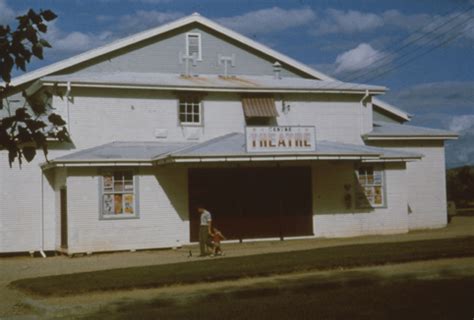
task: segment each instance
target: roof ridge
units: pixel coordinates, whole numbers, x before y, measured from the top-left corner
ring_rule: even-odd
[[[206,27],[223,34],[237,41],[275,58],[290,66],[316,78],[321,79],[333,79],[333,78],[310,67],[282,53],[276,51],[239,33],[221,25],[203,16],[191,14],[165,24],[157,26],[111,42],[62,60],[52,64],[24,74],[14,78],[10,83],[11,86],[17,86],[32,81],[36,80],[46,75],[51,74],[89,60],[134,44],[184,26],[193,23],[199,23]]]
[[[12,87],[23,85],[41,78],[77,65],[93,59],[127,47],[137,43],[193,23],[198,23],[240,43],[279,61],[309,76],[322,80],[330,80],[337,81],[336,79],[265,45],[200,15],[192,14],[159,26],[142,31],[127,37],[122,38],[62,60],[39,69],[28,72],[12,79],[10,83]],[[375,104],[388,112],[409,121],[408,115],[395,107],[390,105],[384,106],[385,102],[374,100]],[[0,83],[1,87],[5,83]]]

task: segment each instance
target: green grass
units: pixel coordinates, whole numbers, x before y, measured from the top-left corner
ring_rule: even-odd
[[[80,294],[96,291],[119,290],[125,290],[137,288],[150,288],[181,284],[189,284],[201,282],[211,282],[236,279],[246,277],[253,277],[312,270],[325,270],[339,268],[347,268],[443,258],[474,256],[474,237],[443,239],[394,243],[367,244],[332,247],[308,250],[218,259],[208,259],[184,263],[116,269],[16,280],[10,286],[24,291],[43,296],[58,296]]]
[[[335,278],[325,281],[310,279],[301,279],[292,283],[276,284],[194,296],[183,299],[156,299],[145,301],[122,302],[103,309],[95,313],[87,315],[84,319],[204,319],[257,319],[261,320],[292,319],[349,319],[353,320],[384,319],[472,319],[474,312],[472,305],[472,292],[474,288],[474,278],[460,279],[461,278],[429,279],[422,280],[406,278],[392,279],[380,279],[370,275]]]

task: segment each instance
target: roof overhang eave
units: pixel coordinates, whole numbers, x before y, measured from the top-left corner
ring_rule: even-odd
[[[380,108],[386,111],[402,120],[406,121],[410,121],[413,116],[413,115],[406,112],[397,108],[386,102],[376,98],[374,98],[372,102],[375,106]]]
[[[150,160],[140,160],[126,159],[128,160],[120,159],[112,159],[102,160],[92,159],[88,160],[87,159],[83,160],[52,160],[48,162],[41,163],[40,166],[43,170],[47,170],[51,168],[60,167],[95,167],[118,166],[154,166],[153,162]]]
[[[457,140],[459,136],[457,135],[441,135],[437,136],[423,135],[372,135],[365,135],[364,134],[363,139],[367,141],[392,140]]]
[[[293,155],[284,155],[263,154],[259,155],[241,155],[237,156],[227,155],[199,156],[169,156],[156,159],[155,164],[184,163],[195,163],[218,162],[249,162],[272,161],[303,161],[326,160],[355,160],[378,159],[380,158],[380,154],[362,155],[363,154],[343,155],[313,155],[309,154]]]
[[[69,85],[74,87],[95,88],[124,89],[149,90],[162,90],[185,91],[196,91],[219,92],[257,92],[294,93],[332,93],[355,94],[366,94],[367,90],[371,95],[378,95],[383,94],[388,90],[385,88],[381,88],[367,89],[363,88],[353,89],[349,89],[305,88],[282,88],[260,87],[222,87],[200,86],[184,86],[162,85],[138,84],[105,83],[99,83],[79,81],[54,81],[42,80],[42,84],[45,86],[56,86],[65,87]]]

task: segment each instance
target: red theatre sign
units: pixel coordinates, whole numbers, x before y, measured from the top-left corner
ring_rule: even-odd
[[[316,140],[315,135],[315,126],[278,126],[256,127],[246,127],[246,148],[247,152],[275,152],[279,153],[284,152],[290,152],[315,151]]]

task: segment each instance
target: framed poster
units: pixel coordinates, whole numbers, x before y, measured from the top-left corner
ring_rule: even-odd
[[[122,194],[115,194],[114,197],[114,213],[117,214],[121,214],[123,210],[122,209]]]
[[[103,179],[104,189],[106,191],[112,191],[113,189],[113,177],[110,175],[105,175],[104,177],[103,175]]]
[[[114,212],[114,208],[113,201],[114,203],[113,195],[111,194],[105,194],[103,198],[103,207],[104,213],[109,214],[113,213]]]
[[[134,213],[133,194],[124,194],[124,212],[127,213],[132,214]]]

